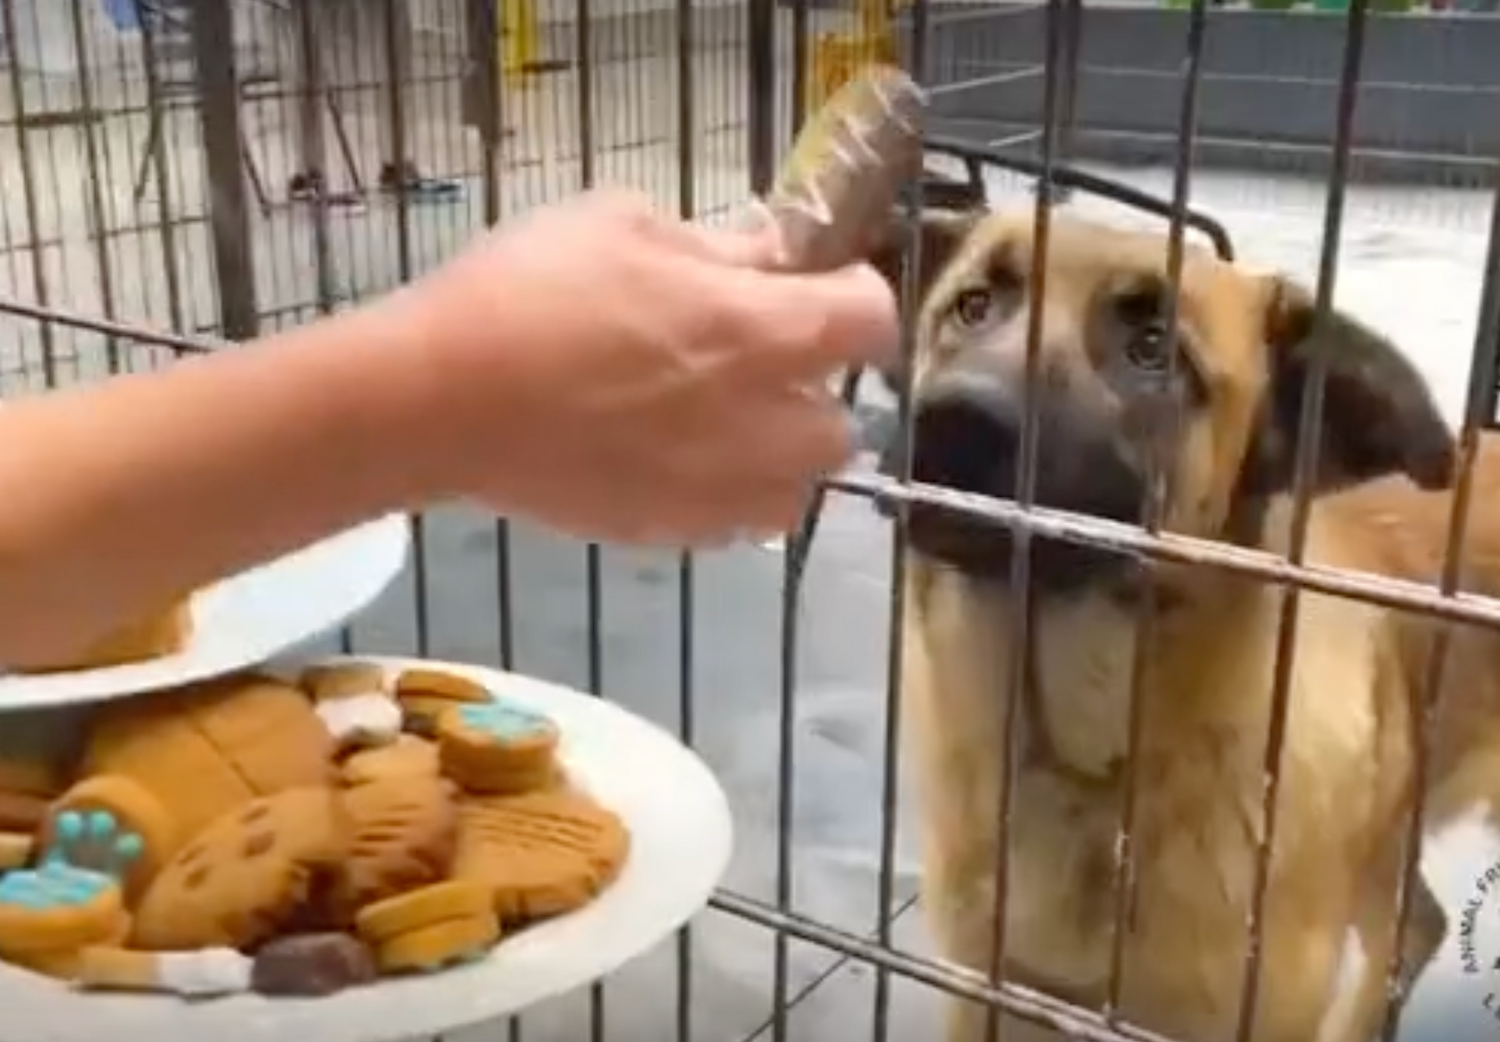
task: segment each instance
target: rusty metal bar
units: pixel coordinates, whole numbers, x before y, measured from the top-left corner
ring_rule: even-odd
[[[1134,831],[1139,781],[1139,750],[1146,709],[1146,677],[1155,639],[1159,604],[1150,561],[1137,568],[1140,584],[1139,612],[1131,665],[1126,753],[1114,871],[1114,901],[1109,975],[1104,1013],[1113,1022],[1119,1011],[1124,976],[1127,939],[1133,927],[1133,913],[1136,891]],[[1207,0],[1192,0],[1184,62],[1185,80],[1179,106],[1177,152],[1175,157],[1167,258],[1168,296],[1162,321],[1166,335],[1167,371],[1165,386],[1176,387],[1181,364],[1179,317],[1185,234],[1190,216],[1189,202],[1203,56],[1207,38]],[[1169,456],[1181,427],[1181,401],[1174,399],[1168,423],[1149,437],[1147,487],[1142,510],[1142,527],[1152,535],[1159,534],[1166,507],[1166,473]],[[1071,56],[1075,71],[1078,56],[1076,38]],[[1069,107],[1074,103],[1070,90]]]
[[[1047,287],[1053,182],[1060,95],[1060,76],[1067,20],[1062,5],[1069,0],[1049,0],[1046,10],[1045,59],[1040,138],[1040,176],[1033,206],[1032,233],[1034,260],[1028,285],[1028,316],[1024,363],[1025,407],[1019,439],[1020,466],[1016,475],[1014,498],[1023,508],[1034,504],[1039,451],[1040,358]],[[1009,584],[1019,594],[1012,598],[1008,623],[1011,657],[1000,735],[996,744],[1005,750],[998,795],[999,839],[994,875],[993,935],[988,968],[990,981],[998,985],[1004,973],[1008,895],[1011,803],[1020,748],[1019,708],[1031,665],[1033,592],[1030,580],[1032,533],[1020,534],[1011,549]],[[987,1009],[985,1034],[989,1042],[996,1042],[1001,1027],[997,1007]]]
[[[96,129],[97,119],[85,119],[79,129],[83,136],[87,174],[87,208],[90,236],[93,240],[97,275],[99,280],[102,307],[107,317],[114,318],[117,312],[114,281],[106,230],[108,225],[103,188],[107,176],[102,165]],[[78,85],[81,108],[92,116],[94,109],[94,95],[93,76],[81,0],[72,0],[70,7],[70,20],[78,67]],[[119,344],[114,337],[106,337],[106,352],[108,372],[115,373],[120,370]]]
[[[201,103],[199,114],[209,189],[209,216],[219,295],[219,318],[223,334],[231,341],[251,340],[259,329],[253,245],[242,152],[243,130],[232,8],[220,0],[194,0],[190,28],[194,60],[194,74]]]

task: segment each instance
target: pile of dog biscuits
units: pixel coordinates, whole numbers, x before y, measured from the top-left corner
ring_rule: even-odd
[[[198,997],[253,991],[271,995],[324,995],[394,974],[428,973],[483,958],[507,933],[584,906],[613,881],[628,856],[630,837],[621,818],[570,783],[556,754],[560,735],[556,722],[453,673],[425,667],[389,675],[378,665],[349,661],[309,667],[294,683],[255,671],[97,707],[76,764],[0,763],[0,960],[88,988],[151,991]]]

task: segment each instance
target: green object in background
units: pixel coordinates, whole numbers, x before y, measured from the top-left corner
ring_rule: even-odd
[[[1270,11],[1285,11],[1293,9],[1301,0],[1250,0],[1251,9]]]

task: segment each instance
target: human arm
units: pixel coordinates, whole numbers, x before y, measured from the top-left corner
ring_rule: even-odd
[[[0,410],[0,663],[18,665],[68,654],[114,625],[225,575],[379,513],[460,496],[588,538],[663,545],[720,543],[742,528],[772,530],[792,522],[814,480],[841,464],[853,449],[846,416],[821,381],[843,364],[884,361],[895,344],[894,300],[874,272],[856,269],[815,277],[767,274],[773,243],[747,234],[713,233],[655,215],[640,200],[589,194],[486,236],[435,274],[359,310],[167,369],[17,401]]]
[[[130,375],[10,402],[0,412],[0,662],[16,665],[64,657],[113,624],[226,575],[388,510],[417,505],[435,491],[424,484],[421,439],[411,437],[424,389],[409,364],[395,364],[412,333],[379,307],[347,313],[242,347],[182,361],[163,371]]]

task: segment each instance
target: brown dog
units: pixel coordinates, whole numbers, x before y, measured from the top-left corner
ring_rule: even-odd
[[[923,810],[926,910],[944,956],[983,972],[991,960],[1001,772],[1012,766],[1005,977],[1098,1009],[1106,999],[1114,919],[1112,874],[1120,816],[1141,584],[1151,582],[1161,608],[1144,659],[1135,823],[1136,904],[1125,947],[1121,1011],[1128,1020],[1186,1042],[1229,1042],[1238,1025],[1282,595],[1274,588],[1220,571],[1138,563],[1091,548],[1035,541],[1031,558],[1031,660],[1017,714],[1019,763],[1008,764],[1005,712],[1014,656],[1009,532],[929,509],[912,509],[904,676],[910,740]],[[1390,343],[1345,315],[1316,321],[1309,293],[1280,277],[1249,272],[1189,246],[1181,279],[1178,371],[1169,377],[1164,332],[1166,236],[1117,230],[1054,211],[1047,257],[1039,361],[1037,502],[1133,524],[1141,517],[1148,441],[1179,410],[1165,453],[1165,529],[1281,552],[1287,541],[1296,425],[1312,360],[1329,359],[1308,560],[1434,582],[1442,564],[1455,445],[1421,378]],[[1431,624],[1371,605],[1307,593],[1298,617],[1253,1040],[1260,1042],[1366,1042],[1381,1023],[1407,814],[1412,804],[1416,709]],[[1030,214],[926,217],[914,385],[914,478],[1009,499],[1020,455],[1030,285],[1038,273]],[[1500,638],[1476,627],[1457,629],[1427,793],[1429,827],[1500,791]],[[1500,595],[1500,446],[1481,452],[1465,588]],[[1415,897],[1404,954],[1414,975],[1442,942],[1446,917],[1424,885]],[[983,1039],[985,1010],[962,1001],[951,1008],[948,1042]],[[1367,957],[1358,985],[1341,993],[1335,983],[1351,928]],[[1037,1037],[1029,1025],[1006,1022],[1004,1040]]]

